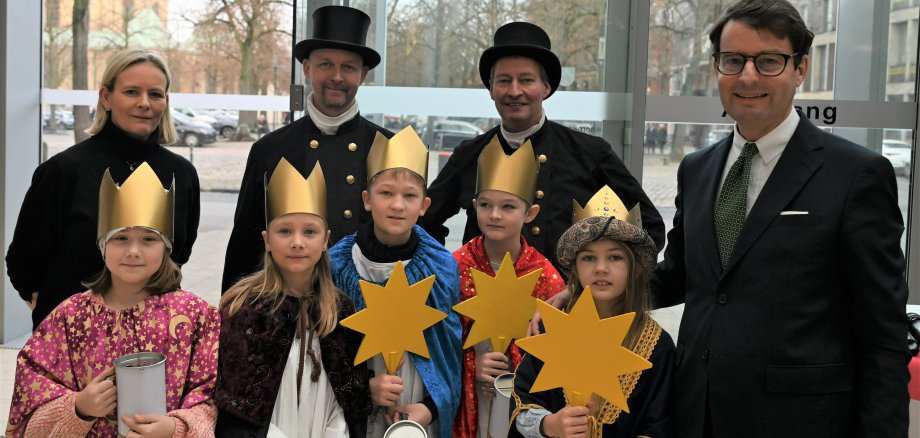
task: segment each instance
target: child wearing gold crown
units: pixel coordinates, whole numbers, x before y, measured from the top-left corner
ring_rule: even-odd
[[[362,193],[366,211],[371,211],[372,221],[338,242],[330,251],[335,283],[352,298],[358,310],[365,309],[365,302],[359,285],[359,279],[383,285],[399,260],[403,262],[409,282],[413,284],[432,275],[437,277],[427,299],[427,305],[448,314],[447,318],[423,332],[430,355],[430,360],[410,353],[395,376],[387,375],[384,362],[379,355],[368,362],[376,375],[370,382],[373,402],[378,408],[370,420],[368,436],[380,438],[393,420],[386,415],[386,407],[395,407],[410,419],[426,427],[430,437],[449,437],[460,394],[460,319],[450,308],[458,302],[459,288],[456,263],[450,253],[415,223],[432,201],[425,196],[428,159],[428,149],[410,126],[388,140],[379,134],[368,154],[368,189]]]
[[[475,197],[472,201],[482,235],[475,237],[453,254],[458,263],[461,281],[460,298],[461,303],[477,295],[472,276],[472,268],[494,277],[505,255],[509,253],[514,263],[514,271],[518,277],[539,269],[543,269],[533,291],[533,297],[544,300],[565,289],[565,282],[545,256],[528,244],[520,232],[524,224],[532,221],[539,212],[539,205],[533,204],[539,167],[530,142],[526,142],[510,156],[506,155],[496,137],[479,156]],[[512,344],[506,357],[505,352],[492,352],[488,340],[463,350],[462,388],[461,403],[454,423],[453,436],[467,438],[486,437],[488,433],[495,378],[502,374],[511,372],[521,361],[521,351]],[[464,338],[468,337],[473,322],[469,317],[461,316]]]
[[[575,222],[562,236],[557,245],[556,257],[568,273],[568,290],[574,295],[564,311],[569,312],[587,286],[601,319],[632,312],[636,313],[622,345],[653,364],[652,368],[620,376],[620,386],[627,398],[629,413],[594,394],[589,406],[569,406],[561,388],[531,393],[531,389],[544,364],[532,355],[526,354],[515,373],[513,396],[516,406],[512,416],[513,423],[509,436],[540,437],[551,436],[628,437],[647,436],[656,438],[673,436],[670,415],[670,395],[674,350],[673,340],[649,315],[650,308],[648,278],[655,269],[657,248],[642,226],[637,206],[628,213],[620,198],[606,185],[588,203],[584,209],[575,204]]]
[[[307,180],[283,157],[268,180],[265,196],[266,231],[262,232],[265,248],[263,269],[238,281],[221,298],[220,373],[216,396],[219,412],[216,435],[220,437],[343,437],[364,435],[371,406],[368,388],[368,369],[352,364],[361,340],[359,335],[338,323],[355,312],[350,299],[334,286],[326,252],[330,231],[326,222],[326,187],[322,169],[318,162]]]
[[[220,321],[217,311],[196,295],[180,290],[181,272],[169,256],[173,244],[174,186],[166,192],[152,168],[145,162],[118,188],[106,169],[100,189],[97,242],[106,266],[96,279],[85,284],[90,290],[72,296],[59,305],[38,327],[18,355],[14,390],[7,437],[114,437],[118,435],[116,416],[116,384],[113,380],[115,359],[139,351],[165,354],[167,415],[146,414],[120,417],[133,431],[144,436],[212,437],[217,412],[212,399],[216,373],[218,332]]]

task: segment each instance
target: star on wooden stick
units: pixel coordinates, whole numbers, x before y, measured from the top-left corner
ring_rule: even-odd
[[[341,325],[365,334],[355,358],[355,364],[361,363],[381,353],[389,374],[395,374],[405,352],[410,351],[426,358],[431,357],[423,335],[424,330],[447,317],[445,313],[430,307],[425,304],[436,277],[430,276],[412,285],[409,284],[402,262],[397,262],[385,287],[361,280],[360,285],[366,304],[366,308],[341,321]]]
[[[475,320],[462,348],[468,348],[487,338],[491,341],[492,351],[504,353],[513,339],[525,338],[528,324],[535,311],[537,299],[531,295],[542,272],[542,267],[518,278],[511,255],[507,252],[495,277],[475,269],[471,269],[476,295],[453,307],[454,311]]]
[[[533,385],[531,391],[535,392],[562,387],[571,405],[586,405],[593,392],[629,413],[629,409],[620,383],[619,376],[651,368],[652,363],[621,345],[635,316],[634,312],[603,319],[599,318],[589,287],[586,287],[568,315],[544,302],[537,302],[546,328],[545,334],[515,341],[518,346],[543,361],[544,365]]]

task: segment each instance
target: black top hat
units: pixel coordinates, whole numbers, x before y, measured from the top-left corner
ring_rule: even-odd
[[[376,51],[366,45],[366,38],[370,22],[370,17],[360,10],[342,6],[325,6],[315,10],[313,14],[313,37],[299,42],[294,48],[293,53],[298,61],[303,62],[314,49],[329,48],[350,51],[361,55],[365,66],[372,69],[380,63],[381,57]]]
[[[553,94],[558,87],[561,79],[561,64],[558,58],[551,50],[551,41],[545,31],[537,25],[525,22],[512,22],[499,27],[495,32],[493,46],[485,50],[480,58],[479,69],[481,79],[486,88],[491,89],[490,80],[492,67],[499,58],[510,56],[522,56],[532,58],[544,68],[548,76],[551,90],[549,95]]]

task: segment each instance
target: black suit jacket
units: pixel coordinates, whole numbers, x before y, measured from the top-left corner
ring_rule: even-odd
[[[691,438],[701,436],[708,402],[713,429],[717,437],[881,436],[906,437],[908,425],[907,363],[909,358],[905,342],[907,289],[904,277],[905,261],[899,244],[903,228],[893,168],[885,158],[865,148],[818,129],[800,113],[801,121],[749,213],[727,267],[722,270],[714,232],[713,207],[732,137],[685,157],[678,172],[677,208],[664,259],[657,267],[651,286],[659,307],[686,302],[677,345],[674,396],[676,430]],[[794,211],[808,214],[782,214]]]

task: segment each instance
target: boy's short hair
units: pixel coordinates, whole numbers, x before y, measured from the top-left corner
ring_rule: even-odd
[[[394,168],[386,169],[372,176],[368,182],[367,187],[368,192],[371,193],[371,189],[378,180],[380,178],[396,178],[403,175],[411,175],[414,181],[418,183],[422,191],[422,195],[423,197],[427,196],[426,180],[416,173],[408,169],[399,167],[401,168]]]

